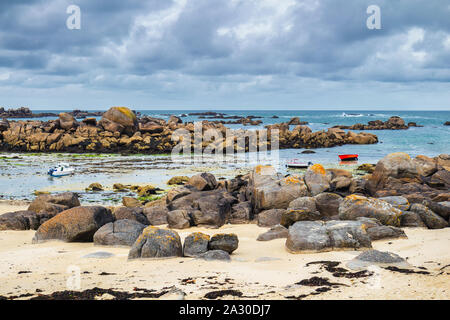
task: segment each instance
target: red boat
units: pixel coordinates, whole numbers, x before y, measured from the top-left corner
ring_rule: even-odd
[[[339,158],[343,161],[351,161],[358,160],[358,154],[347,154],[345,155],[339,155]]]

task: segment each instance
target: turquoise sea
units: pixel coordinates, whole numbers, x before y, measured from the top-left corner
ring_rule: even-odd
[[[2,153],[0,161],[0,199],[32,199],[34,190],[41,190],[53,192],[62,191],[72,191],[79,192],[84,202],[119,202],[123,194],[113,193],[111,189],[114,183],[154,184],[163,189],[167,189],[166,181],[173,175],[191,175],[201,171],[211,171],[219,177],[233,177],[238,169],[245,169],[245,164],[225,164],[205,163],[201,166],[195,165],[173,163],[169,155],[140,155],[128,156],[114,155],[90,156],[51,154],[14,154]],[[450,153],[450,126],[444,126],[445,121],[450,121],[450,111],[278,111],[271,110],[259,111],[253,110],[239,111],[213,110],[230,116],[234,115],[246,117],[250,115],[259,117],[264,123],[260,126],[247,126],[246,129],[261,129],[265,125],[288,121],[293,117],[299,117],[301,121],[308,121],[311,129],[315,131],[338,125],[351,125],[357,123],[366,123],[373,120],[386,120],[393,116],[400,116],[407,122],[414,122],[424,127],[412,127],[407,130],[377,130],[371,132],[378,136],[380,143],[372,145],[347,145],[330,148],[315,149],[315,154],[303,154],[301,149],[280,150],[279,154],[281,162],[294,158],[323,164],[327,167],[351,167],[363,163],[375,163],[386,155],[393,152],[405,152],[413,157],[420,154],[433,157],[443,153]],[[46,173],[49,167],[59,162],[67,162],[76,169],[76,174],[70,177],[49,178]],[[143,115],[168,119],[170,114],[179,115],[206,111],[204,110],[137,110]],[[338,154],[359,153],[359,162],[351,166],[345,166],[339,162]],[[105,186],[106,191],[98,193],[85,192],[84,190],[91,182],[99,182]],[[186,122],[202,120],[197,116],[181,117]],[[59,113],[65,110],[32,110],[36,112],[50,112]],[[241,128],[243,125],[226,125],[231,128]],[[39,120],[49,120],[53,118],[39,118]],[[274,115],[279,117],[274,119]]]

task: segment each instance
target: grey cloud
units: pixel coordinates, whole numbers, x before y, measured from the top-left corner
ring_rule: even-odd
[[[354,82],[398,83],[422,88],[421,83],[444,82],[450,80],[449,64],[450,58],[450,6],[440,0],[341,0],[296,0],[288,7],[289,0],[269,1],[191,0],[183,1],[153,0],[149,1],[131,0],[26,1],[0,2],[0,73],[13,72],[23,74],[10,84],[18,88],[59,88],[70,85],[80,86],[86,90],[119,91],[125,96],[134,98],[135,92],[142,92],[153,98],[164,97],[177,100],[190,99],[197,102],[198,94],[208,95],[211,102],[238,91],[251,96],[271,92],[274,96],[303,94],[299,87],[336,85],[341,86]],[[68,30],[65,26],[67,6],[73,3],[80,5],[82,12],[82,30]],[[366,25],[366,8],[374,3],[381,6],[382,30],[367,30]],[[384,90],[384,86],[378,85],[379,90]],[[0,87],[7,85],[0,81]]]

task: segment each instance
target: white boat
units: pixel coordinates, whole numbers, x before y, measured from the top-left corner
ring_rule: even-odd
[[[57,177],[70,175],[74,173],[74,169],[70,167],[67,163],[61,163],[54,167],[49,169],[48,173],[50,176]]]
[[[301,162],[300,160],[296,159],[291,159],[293,160],[289,160],[286,164],[286,167],[290,168],[299,169],[304,169],[314,164],[311,162]]]

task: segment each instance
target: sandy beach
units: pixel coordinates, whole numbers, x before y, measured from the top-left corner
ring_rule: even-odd
[[[18,296],[26,294],[50,294],[54,292],[68,290],[67,281],[71,275],[70,268],[79,268],[81,279],[80,291],[96,287],[131,292],[136,288],[160,291],[174,286],[186,294],[185,299],[202,299],[208,292],[228,289],[242,291],[241,299],[283,299],[299,297],[303,299],[450,299],[450,252],[447,247],[450,242],[450,228],[435,230],[405,228],[408,239],[373,241],[374,249],[396,253],[407,260],[416,271],[426,271],[430,274],[405,274],[380,268],[371,277],[355,278],[335,277],[319,264],[305,265],[317,261],[336,261],[342,263],[338,266],[346,268],[346,263],[358,255],[359,251],[339,251],[309,254],[289,254],[284,247],[285,238],[264,242],[256,241],[257,236],[268,229],[252,224],[240,225],[225,225],[218,229],[194,228],[178,231],[183,241],[190,232],[200,231],[210,235],[223,232],[238,234],[240,247],[233,253],[231,262],[198,260],[190,258],[179,258],[127,261],[128,248],[122,248],[95,246],[91,243],[68,243],[53,241],[37,244],[31,244],[35,231],[0,231],[0,240],[2,244],[0,250],[0,296]],[[295,284],[313,276],[327,278],[334,284],[329,291],[311,295],[318,287]],[[2,203],[0,207],[0,212],[22,210],[27,207]],[[87,258],[83,256],[100,251],[114,254],[108,258]],[[236,298],[232,296],[223,296],[227,299]]]

